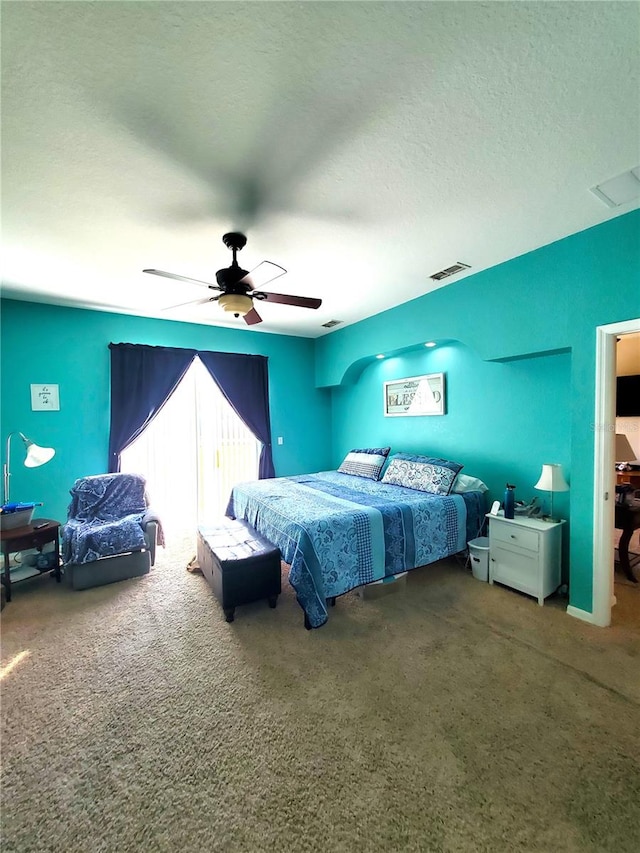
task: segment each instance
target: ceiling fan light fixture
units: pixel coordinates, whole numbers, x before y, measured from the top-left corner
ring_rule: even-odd
[[[219,297],[218,302],[225,312],[233,313],[236,316],[244,316],[253,308],[253,300],[248,296],[241,294],[226,293]]]

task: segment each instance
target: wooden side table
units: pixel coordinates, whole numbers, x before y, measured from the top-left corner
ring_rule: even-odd
[[[640,488],[640,471],[636,470],[632,470],[628,471],[617,471],[616,482],[618,484],[630,484],[636,488]]]
[[[11,601],[10,554],[20,551],[35,549],[42,551],[43,547],[50,542],[54,543],[54,571],[56,580],[59,584],[61,579],[59,541],[59,534],[60,522],[50,519],[36,518],[28,525],[9,530],[0,531],[1,548],[4,560],[4,569],[2,581],[6,591],[6,602]],[[42,569],[33,566],[33,570],[29,577],[51,571],[50,567]]]

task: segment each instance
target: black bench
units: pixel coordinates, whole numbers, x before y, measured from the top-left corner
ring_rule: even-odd
[[[271,608],[275,608],[281,589],[281,555],[279,549],[263,537],[245,521],[225,519],[215,524],[198,526],[197,557],[201,569],[222,606],[227,622],[233,622],[235,607],[265,598]]]

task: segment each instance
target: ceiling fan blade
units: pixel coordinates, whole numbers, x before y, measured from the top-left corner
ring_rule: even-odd
[[[212,289],[221,290],[217,285],[207,282],[160,270],[152,269],[144,269],[143,272],[152,274],[172,279],[206,286]]]
[[[281,276],[286,274],[287,270],[277,264],[267,261],[263,261],[239,281],[247,284],[254,289],[261,287]]]
[[[202,299],[197,300],[193,300],[164,308],[161,310],[166,311],[191,305],[198,305],[216,301],[221,297],[216,296],[214,297],[206,297]]]
[[[263,299],[268,302],[285,304],[313,309],[319,308],[322,303],[321,299],[261,291],[250,295],[256,298]]]
[[[262,322],[262,318],[253,307],[248,313],[244,315],[244,319],[247,325],[253,325]]]

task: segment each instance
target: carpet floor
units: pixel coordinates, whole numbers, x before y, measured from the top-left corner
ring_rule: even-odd
[[[377,600],[364,600],[352,592],[339,599],[325,627],[308,633],[287,580],[275,611],[262,602],[237,609],[235,623],[227,624],[203,576],[184,571],[194,546],[183,542],[159,553],[156,565],[147,577],[75,593],[46,576],[23,582],[2,612],[2,696],[3,850],[58,853],[152,851],[356,851],[493,851],[637,851],[640,847],[640,633],[637,624],[598,629],[567,616],[565,599],[554,597],[542,608],[525,595],[478,581],[455,559],[410,572],[405,587]]]

